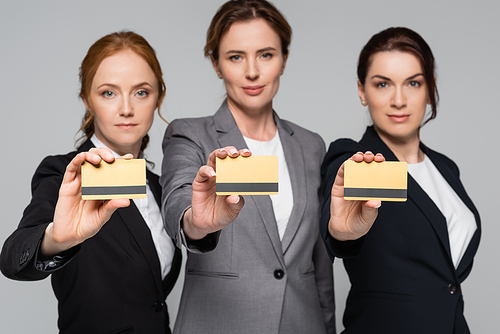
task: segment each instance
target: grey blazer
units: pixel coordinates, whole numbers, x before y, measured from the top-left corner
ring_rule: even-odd
[[[271,201],[269,196],[245,196],[245,204],[237,219],[223,230],[208,236],[199,244],[187,244],[180,225],[183,214],[191,205],[191,184],[200,166],[205,165],[209,155],[214,149],[231,145],[239,149],[245,148],[246,144],[225,101],[215,116],[174,120],[166,131],[163,143],[164,157],[160,182],[163,188],[162,206],[167,232],[179,245],[183,244],[189,249],[184,287],[174,333],[309,333],[313,334],[335,333],[334,303],[332,265],[319,235],[320,200],[319,196],[320,178],[320,165],[325,152],[324,142],[318,135],[274,115],[290,174],[293,192],[294,207],[282,241],[280,241]]]

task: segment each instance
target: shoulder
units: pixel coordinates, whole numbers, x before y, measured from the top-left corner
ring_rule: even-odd
[[[326,168],[330,165],[337,162],[340,167],[341,163],[358,151],[365,151],[365,147],[359,143],[351,139],[346,138],[342,138],[336,140],[330,144],[323,163],[322,169]]]
[[[193,132],[194,129],[206,129],[213,125],[214,121],[213,116],[204,116],[206,117],[190,118],[181,118],[173,120],[170,124],[168,130],[173,134],[188,132]]]
[[[283,128],[300,142],[301,146],[307,151],[313,153],[313,156],[319,157],[319,159],[323,159],[325,152],[325,144],[321,136],[314,132],[304,128],[292,122],[286,120],[280,119]]]
[[[70,162],[79,152],[75,151],[69,152],[71,153],[60,155],[53,155],[45,157],[41,162],[36,170],[35,175],[40,174],[52,173],[56,172],[60,172],[64,173],[66,167]]]

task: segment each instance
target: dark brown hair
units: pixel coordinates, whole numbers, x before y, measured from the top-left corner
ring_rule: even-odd
[[[93,79],[101,62],[106,58],[113,55],[122,50],[131,50],[144,59],[148,64],[154,73],[158,81],[159,91],[157,103],[158,114],[164,120],[160,112],[160,107],[165,96],[165,84],[163,79],[161,67],[156,55],[155,51],[145,39],[137,33],[130,31],[121,31],[109,34],[96,41],[89,49],[80,67],[79,76],[81,84],[80,97],[86,102],[89,109],[85,112],[80,129],[86,138],[90,138],[94,133],[94,123],[95,111],[90,96],[90,92]],[[146,135],[142,140],[140,151],[143,152],[149,142],[149,135]]]
[[[416,56],[420,63],[424,73],[424,78],[427,84],[428,94],[431,106],[431,116],[423,123],[425,124],[436,117],[437,113],[437,106],[439,97],[435,80],[435,59],[429,46],[421,36],[413,30],[403,27],[391,27],[372,36],[360,53],[357,72],[359,80],[364,87],[367,74],[372,62],[374,55],[379,52],[388,52],[392,51],[407,52]]]
[[[206,44],[204,48],[205,57],[211,57],[215,60],[218,60],[219,56],[218,50],[222,37],[229,29],[232,24],[236,22],[240,22],[249,21],[253,19],[261,18],[265,20],[278,35],[281,41],[283,55],[288,54],[288,48],[291,42],[292,30],[290,26],[284,17],[273,4],[264,0],[230,0],[222,5],[214,16],[207,32]]]

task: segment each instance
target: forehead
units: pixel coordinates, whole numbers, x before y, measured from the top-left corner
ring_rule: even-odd
[[[97,70],[93,79],[93,82],[107,81],[140,80],[146,81],[153,80],[155,76],[154,72],[144,58],[143,58],[136,53],[130,50],[122,50],[102,60]]]
[[[267,47],[275,47],[278,51],[281,47],[281,41],[279,36],[271,27],[267,21],[261,18],[257,18],[249,21],[236,22],[232,24],[226,33],[222,36],[219,48],[223,52],[230,50],[249,51],[253,49],[259,49]]]
[[[391,51],[384,52],[379,52],[373,55],[368,72],[368,79],[373,75],[381,75],[389,77],[408,77],[419,73],[423,73],[423,69],[419,60],[416,56],[409,52]]]

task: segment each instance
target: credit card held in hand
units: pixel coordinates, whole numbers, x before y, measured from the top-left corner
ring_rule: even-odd
[[[88,162],[84,162],[81,169],[82,179],[82,199],[87,200],[105,200],[119,198],[146,198],[146,165],[144,159],[115,159],[114,163],[108,163],[103,161],[98,165],[94,165]]]
[[[394,201],[399,201],[403,202],[407,200],[407,162],[395,162],[389,161],[365,163],[367,162],[358,162],[347,160],[344,166],[344,199],[349,200],[360,200],[364,201],[369,200]]]
[[[240,156],[236,158],[225,157],[224,159],[216,158],[216,191],[217,195],[269,195],[278,194],[278,156],[258,156],[242,157]]]

